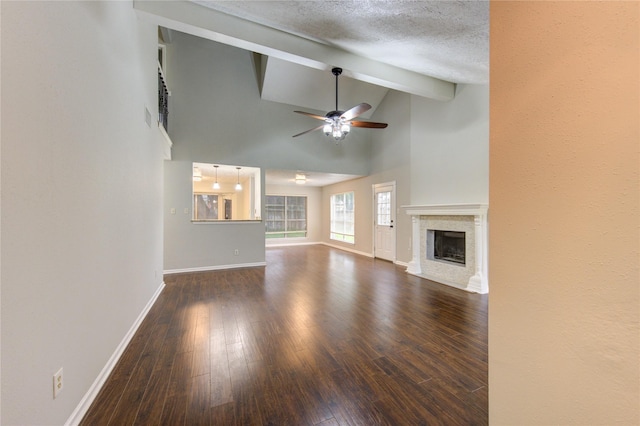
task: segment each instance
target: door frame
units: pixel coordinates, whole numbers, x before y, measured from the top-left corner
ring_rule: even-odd
[[[372,250],[373,258],[376,259],[376,231],[377,213],[376,209],[377,205],[376,194],[376,189],[384,187],[392,187],[391,208],[391,217],[393,225],[393,253],[391,261],[395,264],[397,260],[397,222],[396,217],[397,213],[396,198],[396,180],[392,181],[374,184],[372,186]]]

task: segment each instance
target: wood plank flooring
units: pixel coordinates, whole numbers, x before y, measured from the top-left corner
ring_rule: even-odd
[[[488,296],[472,294],[408,275],[401,266],[318,245],[267,249],[267,267],[171,275],[165,276],[166,286],[84,418],[81,425],[488,425],[487,314]]]

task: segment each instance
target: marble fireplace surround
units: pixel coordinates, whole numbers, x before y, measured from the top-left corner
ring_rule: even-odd
[[[414,275],[471,292],[484,294],[488,293],[487,230],[487,220],[488,206],[484,204],[455,204],[451,205],[417,205],[403,206],[407,214],[412,217],[412,259],[408,265],[407,272]],[[427,259],[427,245],[426,230],[433,226],[448,228],[453,231],[463,231],[467,233],[466,252],[467,266],[452,265]]]

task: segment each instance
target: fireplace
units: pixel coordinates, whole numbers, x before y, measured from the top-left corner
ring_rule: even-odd
[[[422,205],[402,206],[412,218],[412,260],[408,263],[407,272],[424,278],[472,292],[488,293],[487,264],[487,222],[488,206],[484,204],[460,204],[456,205]]]
[[[465,232],[441,230],[430,230],[427,230],[427,259],[433,260],[437,260],[454,264],[465,265],[466,259]]]

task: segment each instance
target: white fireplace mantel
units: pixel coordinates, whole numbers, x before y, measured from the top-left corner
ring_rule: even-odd
[[[420,234],[421,230],[420,221],[420,216],[473,216],[474,220],[475,244],[475,272],[463,289],[469,291],[483,294],[488,293],[488,269],[487,254],[488,250],[487,237],[487,222],[488,204],[453,204],[449,205],[414,205],[402,206],[408,215],[412,216],[412,259],[409,264],[406,272],[449,285],[453,285],[445,279],[439,279],[422,270],[421,261],[421,253],[427,249],[422,248]]]

